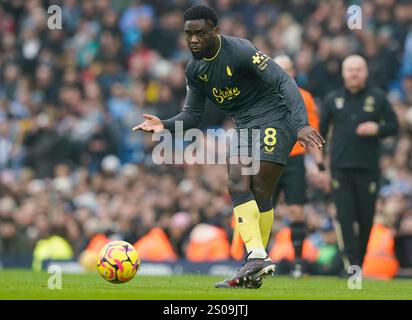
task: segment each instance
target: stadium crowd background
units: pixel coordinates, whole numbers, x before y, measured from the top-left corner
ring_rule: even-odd
[[[220,165],[153,165],[151,154],[154,143],[149,135],[131,132],[131,128],[142,120],[142,113],[154,114],[162,119],[176,114],[181,108],[185,95],[184,69],[189,56],[182,30],[183,12],[196,1],[183,0],[54,1],[26,0],[0,1],[0,165],[1,175],[0,206],[0,252],[17,256],[31,254],[38,240],[57,234],[68,240],[76,258],[80,255],[94,235],[102,233],[134,243],[155,227],[161,227],[165,232],[177,257],[186,258],[190,239],[206,239],[211,232],[207,226],[222,227],[229,242],[232,236],[231,218],[232,210],[226,187],[226,168]],[[412,237],[412,7],[411,1],[377,0],[362,1],[363,26],[361,30],[349,30],[346,22],[347,7],[357,2],[296,0],[289,1],[250,0],[204,1],[217,10],[221,33],[250,39],[261,51],[273,57],[279,54],[289,54],[296,63],[298,84],[315,95],[320,110],[325,94],[341,85],[340,64],[351,53],[361,53],[368,60],[370,81],[385,90],[399,118],[401,129],[398,137],[385,140],[381,162],[383,182],[377,208],[377,220],[391,229],[396,240],[402,239],[403,247]],[[337,240],[329,219],[335,214],[328,195],[311,186],[308,191],[309,201],[306,206],[312,242],[318,245],[326,242],[335,245]],[[230,126],[230,120],[210,102],[201,128]],[[61,5],[63,15],[62,30],[50,30],[47,26],[47,7],[52,4]],[[286,225],[284,205],[281,201],[276,211],[275,233]],[[412,246],[400,253],[401,265],[412,267]],[[316,177],[308,173],[308,179],[316,184]],[[222,254],[230,256],[226,246]]]

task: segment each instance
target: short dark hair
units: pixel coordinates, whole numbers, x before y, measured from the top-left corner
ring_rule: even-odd
[[[213,9],[207,6],[203,5],[195,5],[191,7],[184,13],[184,20],[185,22],[189,20],[199,20],[203,19],[207,21],[211,21],[216,28],[218,21],[218,19],[216,13]]]

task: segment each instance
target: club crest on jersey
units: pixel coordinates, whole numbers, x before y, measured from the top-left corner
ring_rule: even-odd
[[[344,98],[340,97],[336,97],[338,98],[335,98],[335,105],[337,109],[342,109],[344,105]]]
[[[208,81],[208,77],[207,74],[203,74],[205,75],[200,76],[202,75],[199,75],[199,78],[204,81],[207,82]]]

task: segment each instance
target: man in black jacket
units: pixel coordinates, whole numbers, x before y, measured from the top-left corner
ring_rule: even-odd
[[[346,58],[342,65],[342,73],[344,81],[344,87],[332,92],[326,98],[322,109],[320,130],[324,138],[332,125],[331,154],[332,192],[337,211],[337,217],[343,242],[344,263],[346,268],[350,265],[362,266],[366,251],[375,211],[375,204],[379,187],[379,176],[380,138],[396,134],[398,129],[397,119],[383,91],[375,87],[368,86],[366,82],[368,74],[367,62],[359,55],[353,55]]]

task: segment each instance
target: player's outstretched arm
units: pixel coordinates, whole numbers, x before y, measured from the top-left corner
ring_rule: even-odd
[[[158,133],[166,129],[172,132],[176,131],[175,130],[175,125],[178,121],[182,122],[183,126],[183,130],[187,130],[191,128],[197,127],[200,123],[203,117],[203,113],[205,104],[205,98],[201,91],[196,88],[187,80],[187,92],[184,109],[178,114],[170,119],[162,120],[155,116],[145,114],[143,115],[146,120],[142,123],[136,126],[131,130],[135,131],[139,131],[150,132]]]
[[[183,130],[186,130],[197,127],[200,123],[202,119],[205,105],[205,96],[200,90],[196,88],[193,82],[187,77],[186,80],[186,95],[185,104],[183,110],[177,115],[169,119],[161,120],[165,128],[172,132],[176,131],[175,130],[175,123],[180,120],[183,124]]]

